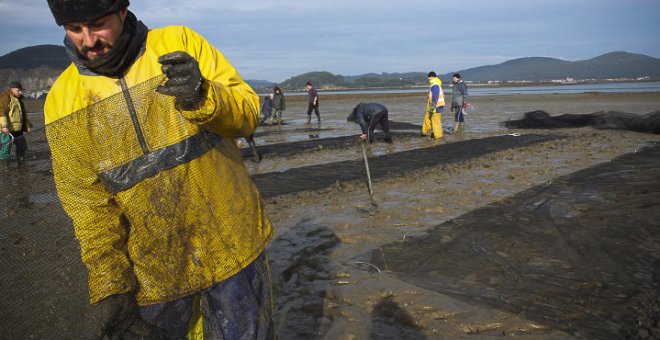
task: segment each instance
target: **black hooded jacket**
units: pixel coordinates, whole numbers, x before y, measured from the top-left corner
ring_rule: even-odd
[[[381,112],[387,111],[387,109],[384,105],[376,103],[360,103],[353,109],[352,113],[348,116],[347,121],[355,122],[360,125],[363,134],[367,134],[369,129],[372,118],[377,114]]]

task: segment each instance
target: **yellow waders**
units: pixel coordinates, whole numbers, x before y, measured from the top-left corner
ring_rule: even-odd
[[[422,126],[422,134],[427,136],[432,129],[433,134],[433,138],[438,139],[443,136],[443,132],[441,118],[441,113],[437,112],[433,113],[432,117],[430,119],[428,110],[425,114]]]

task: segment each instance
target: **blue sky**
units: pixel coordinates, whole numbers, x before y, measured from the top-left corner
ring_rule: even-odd
[[[209,41],[219,48],[245,78],[280,82],[292,76],[311,71],[328,71],[336,74],[355,75],[372,72],[408,72],[412,71],[446,73],[479,66],[495,64],[521,57],[542,56],[570,60],[589,59],[610,51],[626,51],[660,57],[660,0],[533,0],[391,1],[387,0],[271,1],[134,0],[129,8],[150,28],[168,25],[187,25],[206,36]],[[63,30],[55,25],[45,0],[0,0],[0,30],[2,34],[1,55],[23,47],[41,44],[62,44]]]

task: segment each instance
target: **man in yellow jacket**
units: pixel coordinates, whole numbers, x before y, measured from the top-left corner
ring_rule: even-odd
[[[272,236],[272,229],[260,195],[245,168],[234,138],[252,135],[258,121],[258,97],[221,53],[200,35],[186,27],[171,26],[150,30],[128,10],[129,0],[47,0],[57,24],[64,27],[66,51],[73,62],[54,83],[45,103],[46,130],[53,161],[53,173],[62,205],[73,222],[76,236],[80,243],[82,259],[88,269],[90,302],[98,306],[103,319],[102,333],[112,339],[128,337],[159,338],[202,337],[206,339],[273,338],[269,271],[264,251]]]
[[[422,127],[422,135],[425,136],[432,131],[431,138],[437,139],[442,138],[443,134],[441,119],[441,113],[443,112],[445,103],[444,100],[444,94],[442,88],[442,81],[437,76],[435,72],[431,71],[428,75],[429,85],[429,89],[427,105]]]

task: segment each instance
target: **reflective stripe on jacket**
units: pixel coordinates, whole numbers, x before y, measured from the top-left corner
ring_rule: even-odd
[[[273,233],[260,195],[248,174],[233,138],[251,135],[256,127],[259,114],[258,97],[220,52],[199,35],[186,27],[173,26],[149,31],[145,49],[121,79],[93,75],[81,75],[73,64],[66,69],[52,87],[45,104],[46,131],[52,154],[54,177],[62,205],[73,221],[76,235],[80,243],[83,263],[88,267],[90,300],[93,304],[113,294],[135,291],[140,305],[166,302],[190,295],[224,280],[246,267],[263,252]],[[157,60],[160,55],[179,50],[186,51],[198,61],[204,80],[203,86],[206,96],[197,111],[177,111],[172,97],[160,94],[155,89],[166,81]]]
[[[444,94],[442,88],[442,81],[437,77],[430,79],[430,85],[429,90],[427,111],[431,110],[432,108],[436,108],[436,112],[442,112],[445,104],[444,98]]]

